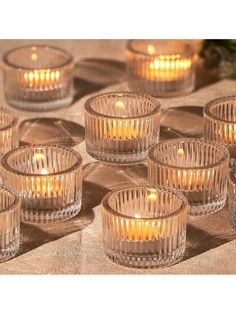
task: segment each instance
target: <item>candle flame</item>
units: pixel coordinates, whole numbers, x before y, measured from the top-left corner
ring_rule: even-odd
[[[39,58],[38,57],[37,53],[32,53],[31,58],[34,62],[35,61]]]
[[[149,194],[147,198],[148,200],[155,201],[157,199],[157,195],[154,193],[150,193],[152,194]]]
[[[148,45],[147,48],[147,52],[150,54],[154,54],[155,52],[155,47],[152,45]]]
[[[115,105],[118,109],[119,108],[124,109],[125,107],[124,103],[121,101],[117,101]]]
[[[184,154],[184,150],[181,148],[179,148],[177,152],[178,156],[183,156]]]
[[[153,201],[154,201],[158,198],[157,197],[155,193],[152,193],[148,195],[147,199]]]
[[[147,200],[155,201],[157,198],[157,196],[156,189],[152,188],[148,190],[150,193],[147,197]]]

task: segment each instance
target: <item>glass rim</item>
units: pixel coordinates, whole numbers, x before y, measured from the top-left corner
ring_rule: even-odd
[[[6,108],[2,107],[0,107],[0,116],[2,112],[3,113],[7,114],[12,118],[10,122],[6,125],[4,127],[0,127],[0,132],[3,131],[10,129],[17,125],[18,119],[18,117],[11,111]]]
[[[3,209],[0,209],[0,217],[3,214],[7,213],[5,212],[10,212],[14,211],[17,206],[20,205],[20,199],[19,195],[10,188],[2,184],[0,184],[0,191],[4,193],[8,193],[13,197],[13,201],[10,205]]]
[[[148,41],[149,39],[131,39],[132,40],[128,40],[126,47],[127,50],[138,55],[141,55],[147,57],[158,57],[163,54],[157,53],[155,53],[151,54],[147,52],[144,52],[134,48],[132,44],[136,41],[143,42]],[[184,57],[193,57],[195,54],[194,50],[190,43],[185,42],[184,45],[185,48],[189,50],[184,53]],[[171,40],[169,39],[151,39],[150,40],[155,41],[170,41],[171,43]],[[167,55],[169,54],[164,54]]]
[[[79,152],[71,148],[60,145],[41,145],[36,144],[32,145],[26,145],[14,148],[3,156],[1,162],[1,166],[6,170],[12,173],[26,177],[48,177],[61,175],[70,173],[71,172],[80,167],[81,167],[83,159]],[[68,151],[72,153],[73,155],[77,157],[77,161],[71,166],[67,168],[64,170],[45,174],[25,173],[24,171],[18,170],[9,165],[8,160],[8,158],[14,154],[15,152],[26,149],[41,148],[49,148],[47,147],[54,148],[59,148],[65,150],[63,151]]]
[[[232,95],[233,96],[229,96],[219,97],[212,100],[207,103],[206,104],[203,109],[204,116],[208,118],[208,119],[215,120],[226,123],[227,124],[236,124],[236,121],[232,121],[224,119],[214,114],[210,111],[211,107],[217,104],[219,104],[223,101],[232,100],[236,101],[236,96]]]
[[[154,145],[149,149],[147,158],[149,162],[154,163],[167,168],[185,170],[199,171],[202,170],[213,169],[222,164],[225,162],[229,163],[229,153],[227,149],[224,145],[201,138],[191,138],[185,137],[187,138],[178,138],[166,140],[158,143]],[[199,142],[203,144],[205,143],[207,144],[215,147],[221,151],[223,156],[216,162],[213,163],[206,166],[187,167],[168,164],[160,161],[155,157],[154,156],[154,151],[165,143],[183,142],[184,141],[188,142],[190,141],[195,142]]]
[[[171,189],[160,186],[148,185],[143,185],[125,184],[107,193],[102,199],[101,204],[104,210],[110,214],[114,216],[117,216],[121,218],[138,221],[153,222],[162,220],[176,216],[185,210],[188,210],[189,204],[187,199],[183,194],[176,190]],[[109,205],[109,201],[110,197],[119,192],[127,190],[141,190],[143,189],[154,189],[159,192],[162,192],[176,196],[181,202],[181,205],[175,210],[170,213],[163,215],[157,215],[154,217],[136,217],[128,215],[123,214],[116,211]]]
[[[106,92],[98,94],[95,95],[87,99],[84,106],[85,110],[85,112],[93,116],[107,118],[114,120],[126,120],[124,121],[138,119],[147,117],[152,116],[160,112],[161,110],[161,105],[159,101],[155,98],[151,96],[148,94],[139,92],[121,91],[113,91],[109,92]],[[141,114],[137,116],[128,117],[118,116],[113,116],[100,113],[91,108],[91,105],[94,100],[100,98],[104,98],[112,95],[118,95],[122,96],[129,95],[134,97],[136,96],[141,98],[145,98],[152,102],[155,106],[155,108],[151,111],[146,114]]]
[[[2,60],[4,64],[19,71],[24,70],[31,71],[37,69],[41,69],[42,67],[21,67],[9,61],[8,59],[10,55],[11,54],[17,51],[25,49],[39,48],[47,50],[54,50],[62,52],[62,53],[68,57],[68,60],[60,65],[58,66],[50,67],[46,67],[46,69],[52,70],[61,69],[71,64],[73,64],[74,60],[74,56],[62,48],[50,45],[37,44],[35,45],[26,45],[14,48],[8,51],[2,56]]]

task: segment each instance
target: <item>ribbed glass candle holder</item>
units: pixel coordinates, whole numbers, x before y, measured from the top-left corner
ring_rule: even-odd
[[[4,84],[5,98],[10,105],[19,109],[34,111],[44,111],[56,109],[67,106],[72,103],[73,95],[73,70],[74,66],[72,56],[62,49],[48,46],[27,46],[14,49],[8,52],[3,56],[4,74]]]
[[[196,57],[194,48],[191,44],[181,40],[132,40],[127,43],[126,54],[127,74],[129,83],[132,89],[137,89],[143,91],[145,91],[154,96],[165,97],[170,97],[179,96],[191,93],[194,89],[195,85],[195,69]]]
[[[236,229],[236,168],[234,168],[230,171],[229,180],[229,198],[228,196],[229,204],[229,218],[231,226],[235,229]]]
[[[22,202],[21,219],[25,221],[40,223],[56,222],[66,220],[74,216],[80,211],[81,205],[82,183],[82,158],[77,152],[71,149],[54,145],[33,145],[20,147],[11,151],[3,156],[1,165],[3,174],[3,182],[17,192],[20,196]]]
[[[103,231],[103,240],[106,254],[115,262],[131,267],[140,267],[145,268],[165,266],[169,266],[181,260],[185,251],[188,203],[185,197],[180,193],[154,187],[144,186],[131,186],[127,187],[122,187],[107,194],[102,201]]]
[[[211,141],[215,141],[222,144],[226,146],[230,153],[230,167],[236,166],[236,96],[229,96],[215,99],[206,104],[204,108],[205,130],[205,137]]]
[[[205,140],[188,138],[181,138],[164,141],[156,145],[149,150],[148,159],[148,168],[149,183],[154,185],[168,187],[182,192],[187,198],[191,207],[190,212],[191,215],[205,215],[214,213],[220,210],[224,207],[226,200],[228,171],[229,155],[227,149],[223,146]]]
[[[20,204],[19,197],[15,193],[11,191],[7,188],[3,186],[0,186],[0,262],[4,262],[8,260],[14,256],[18,252],[20,243]]]
[[[111,163],[116,163],[125,164],[134,163],[142,161],[146,158],[149,147],[159,141],[160,121],[160,105],[158,101],[150,96],[137,93],[123,92],[108,92],[88,99],[85,105],[85,123],[86,145],[87,152],[95,159]]]
[[[1,156],[9,151],[14,148],[18,146],[19,141],[17,129],[17,117],[10,111],[4,108],[0,108],[0,156]]]

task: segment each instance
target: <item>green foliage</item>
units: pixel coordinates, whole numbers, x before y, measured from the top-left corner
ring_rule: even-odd
[[[236,77],[236,39],[232,39],[218,40],[208,39],[210,40],[205,40],[202,48],[200,52],[200,56],[204,59],[204,64],[207,69],[219,68],[221,77]]]

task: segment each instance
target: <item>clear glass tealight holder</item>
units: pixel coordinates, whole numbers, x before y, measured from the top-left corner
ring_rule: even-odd
[[[107,194],[103,199],[101,204],[103,221],[103,240],[106,254],[115,262],[125,266],[145,268],[169,266],[176,263],[181,260],[185,253],[186,236],[187,212],[189,206],[186,198],[180,193],[149,186],[124,186]]]
[[[236,228],[236,168],[232,168],[229,175],[229,185],[228,183],[229,195],[228,199],[229,207],[229,220],[231,225],[235,230]]]
[[[15,256],[19,249],[20,243],[20,201],[18,196],[14,192],[3,186],[0,186],[0,262],[4,262]]]
[[[5,97],[8,104],[18,109],[34,111],[47,111],[67,106],[73,101],[73,71],[74,67],[73,58],[69,53],[59,48],[47,46],[39,45],[37,46],[27,46],[14,49],[6,53],[3,57],[4,81],[4,87]]]
[[[54,145],[31,145],[17,148],[4,155],[2,159],[1,165],[3,176],[3,182],[17,192],[21,199],[21,219],[26,222],[45,223],[63,221],[69,219],[77,214],[81,210],[82,186],[82,159],[79,153],[72,149]]]
[[[206,104],[204,108],[205,132],[205,138],[223,144],[229,150],[230,156],[230,166],[232,167],[236,166],[236,96],[230,96],[226,97],[223,97],[215,99]]]
[[[129,40],[126,49],[126,61],[128,81],[130,85],[131,89],[141,90],[158,97],[171,97],[185,95],[191,93],[195,87],[195,72],[196,56],[194,46],[189,43],[189,42],[181,40]]]
[[[0,157],[4,154],[16,147],[18,146],[19,142],[19,140],[17,128],[17,122],[18,120],[14,113],[4,108],[0,108]]]
[[[145,160],[149,147],[159,141],[160,123],[160,104],[157,100],[150,96],[137,93],[125,92],[110,92],[101,94],[88,99],[85,105],[85,122],[86,148],[89,155],[98,160],[110,163],[116,163],[123,164],[136,163]]]
[[[224,207],[226,201],[229,157],[229,153],[224,146],[201,139],[184,138],[163,141],[156,145],[149,150],[148,159],[148,172],[149,184],[171,188],[182,192],[187,198],[191,207],[190,212],[191,215],[205,215],[214,213],[220,210]]]

